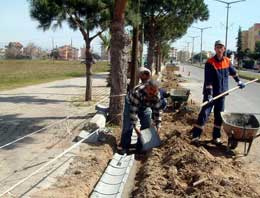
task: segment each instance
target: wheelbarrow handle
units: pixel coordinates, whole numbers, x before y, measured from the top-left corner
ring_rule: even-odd
[[[229,94],[230,93],[240,88],[241,87],[237,86],[224,92],[218,95],[213,98],[213,101],[219,98]],[[255,82],[259,79],[256,79],[249,81],[244,84],[247,85],[251,83]],[[202,107],[208,104],[209,102],[210,101],[206,101],[202,103],[201,106]]]

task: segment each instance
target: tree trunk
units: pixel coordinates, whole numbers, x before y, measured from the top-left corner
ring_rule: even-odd
[[[127,36],[124,32],[124,16],[127,0],[116,0],[115,5],[114,14],[110,29],[111,35],[111,46],[110,50],[111,58],[111,79],[112,77],[111,86],[109,110],[109,119],[113,124],[121,125],[123,116],[122,114],[124,106],[125,99],[126,89],[127,78],[126,74],[127,62],[127,49],[126,47],[129,40]]]
[[[137,72],[138,62],[138,44],[139,32],[139,28],[138,26],[133,28],[132,47],[131,62],[131,69],[130,67],[131,74],[130,89],[133,89],[136,85],[138,82]]]
[[[92,73],[91,69],[93,58],[92,60],[92,55],[90,51],[90,40],[86,40],[85,42],[86,46],[85,56],[87,57],[85,57],[86,63],[86,86],[85,97],[85,101],[89,101],[92,100]]]

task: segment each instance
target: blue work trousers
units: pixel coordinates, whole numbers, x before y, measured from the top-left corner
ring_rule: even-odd
[[[199,114],[198,119],[196,124],[202,127],[204,126],[207,121],[209,117],[213,107],[214,107],[214,126],[218,126],[216,127],[214,127],[212,137],[213,135],[213,139],[218,138],[222,137],[221,136],[220,128],[222,124],[221,112],[225,111],[224,110],[224,107],[225,97],[222,97],[218,99],[202,107],[202,108]],[[202,129],[198,128],[195,128],[193,132],[193,137],[198,137],[201,135]],[[207,101],[207,98],[204,94],[203,102]]]
[[[129,149],[131,142],[131,138],[133,130],[133,125],[131,124],[130,115],[130,103],[128,97],[126,97],[125,101],[125,105],[123,117],[123,127],[121,137],[121,141],[120,145],[125,149]],[[147,129],[145,128],[150,128],[151,124],[151,118],[152,112],[151,108],[145,107],[140,107],[137,114],[140,121],[141,126],[140,130]],[[141,145],[139,137],[138,136],[137,144],[137,148],[141,147]]]

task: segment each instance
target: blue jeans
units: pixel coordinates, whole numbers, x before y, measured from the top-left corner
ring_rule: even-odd
[[[199,114],[198,119],[196,124],[202,127],[203,126],[204,126],[208,119],[212,110],[212,109],[214,105],[214,125],[219,127],[214,127],[212,136],[214,137],[212,138],[217,138],[221,137],[220,126],[221,128],[222,123],[221,112],[224,111],[224,107],[225,97],[222,97],[218,99],[207,105],[203,106]],[[200,128],[195,127],[193,130],[193,137],[198,137],[201,135],[202,131]],[[204,94],[203,102],[207,101],[207,98]]]
[[[127,149],[129,149],[131,142],[131,138],[133,130],[133,125],[131,124],[130,113],[130,103],[128,98],[126,95],[125,104],[125,105],[123,117],[123,126],[121,138],[121,143],[122,148]],[[141,126],[140,130],[147,129],[145,128],[150,128],[151,122],[151,116],[152,112],[151,108],[145,107],[147,108],[139,108],[138,112],[137,114],[140,121]],[[139,137],[138,138],[137,143],[137,147],[141,148],[141,145]]]

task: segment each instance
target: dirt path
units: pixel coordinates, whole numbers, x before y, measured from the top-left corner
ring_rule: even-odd
[[[93,75],[93,103],[84,103],[83,99],[85,88],[85,78],[77,78],[59,81],[21,88],[13,90],[0,92],[0,146],[4,145],[9,142],[30,133],[56,122],[63,120],[66,116],[71,115],[69,119],[11,145],[4,148],[0,149],[0,194],[34,171],[72,145],[72,141],[75,136],[93,114],[95,107],[86,107],[109,95],[109,89],[106,85],[105,79],[106,74]],[[78,171],[69,173],[78,177],[84,177],[86,180],[76,189],[74,185],[74,191],[68,190],[69,195],[60,197],[71,197],[75,191],[74,195],[85,195],[90,192],[112,153],[112,145],[107,144],[102,146],[98,145],[84,145],[66,155],[51,166],[45,169],[21,185],[14,189],[11,193],[17,197],[23,196],[27,197],[33,192],[32,197],[45,197],[45,194],[36,193],[39,189],[46,188],[52,184],[56,183],[55,177],[62,175],[67,171],[71,171],[78,168]],[[72,188],[67,182],[58,184],[66,186],[62,190]],[[90,185],[89,189],[82,189],[81,186]],[[88,171],[83,172],[82,168],[88,168]],[[73,185],[73,177],[71,177],[71,185]],[[56,195],[53,191],[51,195]],[[48,195],[48,191],[46,191],[46,196]],[[57,194],[57,197],[62,194]]]

